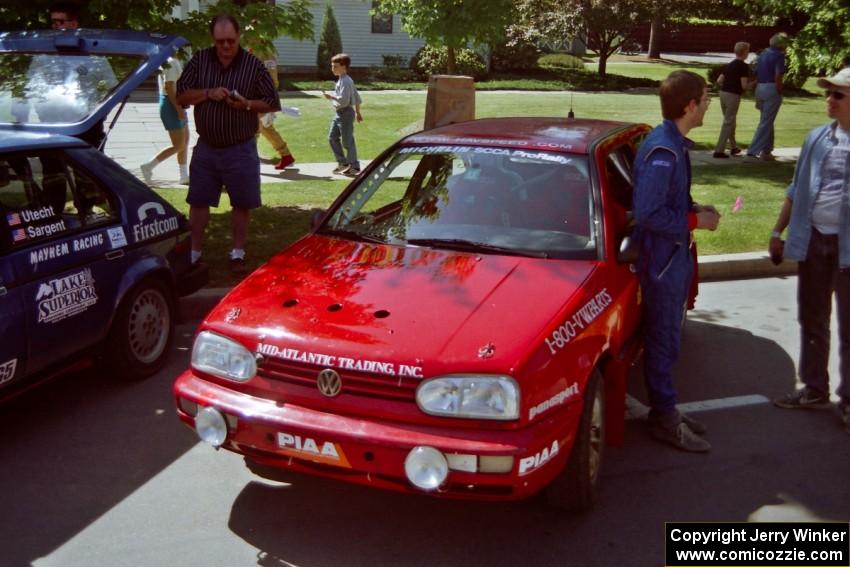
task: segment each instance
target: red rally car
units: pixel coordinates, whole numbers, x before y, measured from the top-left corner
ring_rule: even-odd
[[[230,292],[201,325],[192,351],[191,366],[173,385],[179,417],[207,443],[243,454],[250,469],[267,478],[288,478],[290,471],[396,490],[467,499],[515,500],[544,490],[555,505],[584,510],[593,504],[604,444],[618,442],[622,434],[627,370],[640,352],[640,298],[629,237],[632,194],[631,165],[636,146],[649,130],[648,125],[557,118],[481,119],[434,129],[404,138],[371,163],[324,214],[317,217],[309,234],[277,255]]]

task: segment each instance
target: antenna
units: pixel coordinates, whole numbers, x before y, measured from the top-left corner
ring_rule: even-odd
[[[571,93],[570,100],[570,106],[569,111],[567,117],[568,119],[572,119],[576,117],[573,111],[573,93]]]

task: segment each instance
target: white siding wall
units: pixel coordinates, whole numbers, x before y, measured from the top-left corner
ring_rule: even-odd
[[[393,15],[393,34],[377,34],[371,32],[371,0],[332,0],[334,16],[340,31],[343,49],[352,59],[352,67],[366,67],[382,64],[382,55],[401,55],[409,60],[424,43],[421,39],[411,37],[401,29],[400,15]],[[278,65],[282,67],[316,67],[316,54],[325,12],[325,2],[321,0],[314,0],[311,8],[314,18],[314,30],[315,42],[308,41],[297,41],[288,37],[281,37],[274,41],[278,54]],[[287,0],[277,0],[281,5]]]

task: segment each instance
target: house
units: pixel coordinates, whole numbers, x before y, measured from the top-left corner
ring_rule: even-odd
[[[333,0],[331,4],[339,29],[344,51],[352,56],[352,68],[376,66],[383,65],[383,55],[401,56],[408,62],[423,44],[424,40],[410,37],[401,27],[401,19],[399,15],[371,15],[372,3],[368,0]],[[278,65],[282,72],[315,71],[317,49],[325,13],[325,1],[314,0],[310,8],[314,19],[314,33],[315,41],[300,41],[287,37],[281,37],[274,41],[278,54]],[[279,4],[284,4],[287,0],[277,0]]]

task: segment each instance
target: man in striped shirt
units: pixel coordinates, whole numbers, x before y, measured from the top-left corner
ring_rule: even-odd
[[[204,232],[209,220],[209,208],[218,206],[222,187],[228,192],[232,208],[233,248],[230,255],[231,270],[238,273],[246,271],[244,246],[247,238],[250,210],[261,206],[260,189],[260,163],[255,141],[259,114],[280,110],[280,102],[271,77],[261,60],[241,48],[239,24],[231,15],[218,15],[211,20],[209,27],[215,46],[197,52],[188,63],[177,83],[178,102],[183,105],[194,105],[194,116],[198,137],[190,165],[190,184],[187,199],[189,204],[193,263],[200,259]]]

